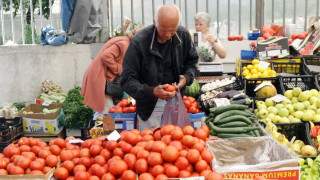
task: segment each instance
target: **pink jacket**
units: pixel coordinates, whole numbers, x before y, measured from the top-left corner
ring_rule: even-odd
[[[123,58],[130,42],[129,38],[125,36],[116,37],[109,40],[102,48],[99,53],[94,59],[86,71],[84,75],[81,89],[81,93],[84,97],[84,103],[91,108],[100,113],[102,113],[104,109],[106,103],[105,96],[105,90],[106,82],[112,81],[114,78],[122,72],[122,66]]]

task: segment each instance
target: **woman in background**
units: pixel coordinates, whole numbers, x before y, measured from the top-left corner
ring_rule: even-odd
[[[98,54],[94,59],[86,71],[84,75],[81,89],[81,93],[84,97],[84,103],[88,106],[93,109],[98,113],[101,114],[106,111],[114,105],[113,100],[111,95],[105,94],[106,87],[106,83],[114,80],[122,71],[122,66],[123,58],[131,40],[134,35],[140,30],[138,29],[134,29],[126,34],[126,36],[121,36],[115,37],[106,42]]]
[[[214,59],[216,54],[222,59],[226,57],[226,51],[222,45],[219,39],[218,39],[209,33],[211,18],[209,14],[205,12],[198,12],[194,17],[196,32],[201,32],[202,42],[200,43],[204,46],[208,46],[211,48],[212,52],[212,57],[214,61]]]

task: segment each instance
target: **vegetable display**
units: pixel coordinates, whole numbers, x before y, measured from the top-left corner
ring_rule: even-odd
[[[48,79],[43,82],[42,81],[41,92],[40,99],[45,100],[51,100],[55,102],[62,103],[64,102],[67,96],[67,94],[61,92],[62,87],[56,84],[51,80],[48,80]]]
[[[236,104],[231,105],[213,108],[210,109],[210,115],[206,118],[205,123],[209,126],[211,135],[215,135],[221,138],[247,137],[256,137],[260,136],[259,128],[252,120],[256,119],[254,114],[248,110],[248,106]]]
[[[200,89],[199,82],[198,84],[197,80],[194,79],[192,84],[190,86],[186,86],[185,92],[184,92],[186,96],[190,96],[195,98],[199,95]]]
[[[67,129],[68,128],[78,129],[87,127],[90,120],[94,119],[93,118],[94,111],[89,107],[84,104],[84,98],[80,93],[81,88],[78,86],[76,86],[68,92],[68,95],[65,101],[64,100],[63,107],[64,113],[66,117],[64,121],[64,125]]]
[[[300,175],[300,179],[303,180],[310,180],[319,179],[320,175],[320,155],[319,155],[313,160],[310,158],[302,159],[304,158],[299,158],[299,163],[301,167]]]

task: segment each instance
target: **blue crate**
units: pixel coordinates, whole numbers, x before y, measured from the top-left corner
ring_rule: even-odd
[[[188,113],[190,120],[192,124],[195,129],[199,129],[202,125],[202,120],[201,122],[202,117],[206,116],[205,115],[205,112],[200,112],[202,113],[198,113],[194,114]]]
[[[248,40],[257,40],[261,35],[261,33],[248,33]]]
[[[255,59],[256,53],[256,51],[245,50],[241,50],[241,60],[251,60]]]
[[[131,130],[136,128],[136,113],[125,113],[118,112],[114,113],[106,113],[104,114],[111,116],[115,122],[115,129],[120,130]]]

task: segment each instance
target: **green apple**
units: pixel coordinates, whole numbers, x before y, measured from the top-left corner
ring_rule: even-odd
[[[319,95],[319,91],[316,90],[316,89],[312,89],[309,91],[313,94],[311,95],[317,97]]]
[[[306,101],[301,102],[304,104],[304,109],[306,109],[311,105],[309,101],[308,100]]]
[[[305,113],[301,111],[297,111],[293,113],[293,116],[296,118],[301,119],[304,114]]]
[[[275,106],[278,110],[285,107],[284,106],[283,104],[282,104],[276,104]]]
[[[270,114],[270,110],[266,119],[269,118],[270,120],[274,118],[275,116],[275,114],[271,113]]]
[[[298,111],[303,111],[304,109],[304,104],[300,102],[293,104],[294,109]]]
[[[310,104],[316,104],[316,101],[319,99],[315,96],[311,96],[309,99]]]
[[[313,110],[315,113],[317,111],[317,107],[315,105],[311,105],[306,109],[311,110]]]
[[[286,117],[282,117],[280,121],[280,123],[290,123],[290,120]]]
[[[267,117],[268,113],[267,109],[260,109],[258,113],[258,118],[263,119],[265,119]]]
[[[260,104],[257,106],[259,111],[262,109],[267,109],[267,106],[264,104]]]
[[[292,104],[299,102],[297,97],[293,97],[291,100]]]
[[[277,123],[281,121],[282,118],[278,115],[276,115],[274,119],[272,119],[273,124],[274,123]]]
[[[305,110],[307,111],[303,114],[302,119],[304,121],[313,121],[314,120],[314,116],[312,110]]]
[[[254,109],[254,113],[257,117],[258,115],[259,110],[258,109]]]
[[[265,101],[265,105],[268,107],[276,105],[275,104],[275,102],[269,98],[268,97]]]
[[[316,112],[316,114],[320,114],[320,108],[318,108]]]
[[[272,114],[277,115],[278,113],[278,109],[275,107],[268,107],[268,110],[270,114]]]
[[[289,115],[288,117],[291,122],[291,118],[292,119],[295,117],[293,115]]]
[[[320,121],[320,114],[316,114],[315,116],[314,114],[314,121]]]
[[[320,108],[320,99],[318,98],[316,102],[316,107],[319,108]]]
[[[292,99],[293,97],[293,90],[288,90],[284,93],[284,97],[285,95],[288,99]]]
[[[292,92],[293,90],[293,95],[294,97],[298,97],[299,95],[302,91],[303,90],[299,87],[295,87],[297,88],[293,88]]]
[[[305,92],[301,92],[298,97],[298,100],[301,102],[307,101],[310,97],[311,95],[311,93],[307,91],[303,91]]]
[[[284,108],[280,108],[278,111],[278,115],[282,117],[288,117],[289,116],[289,112],[288,109]]]
[[[288,104],[284,107],[288,109],[290,115],[291,114],[294,112],[294,108],[292,104]]]
[[[294,118],[289,121],[291,122],[293,123],[294,122],[301,122],[301,120],[297,118]]]
[[[265,122],[268,123],[268,122],[272,122],[272,120],[271,119],[267,117],[266,119],[265,117]]]
[[[266,104],[265,103],[264,101],[259,100],[257,101],[256,102],[257,107],[258,106],[262,104]]]
[[[284,105],[291,104],[292,104],[291,100],[287,99],[284,100],[280,103]]]

